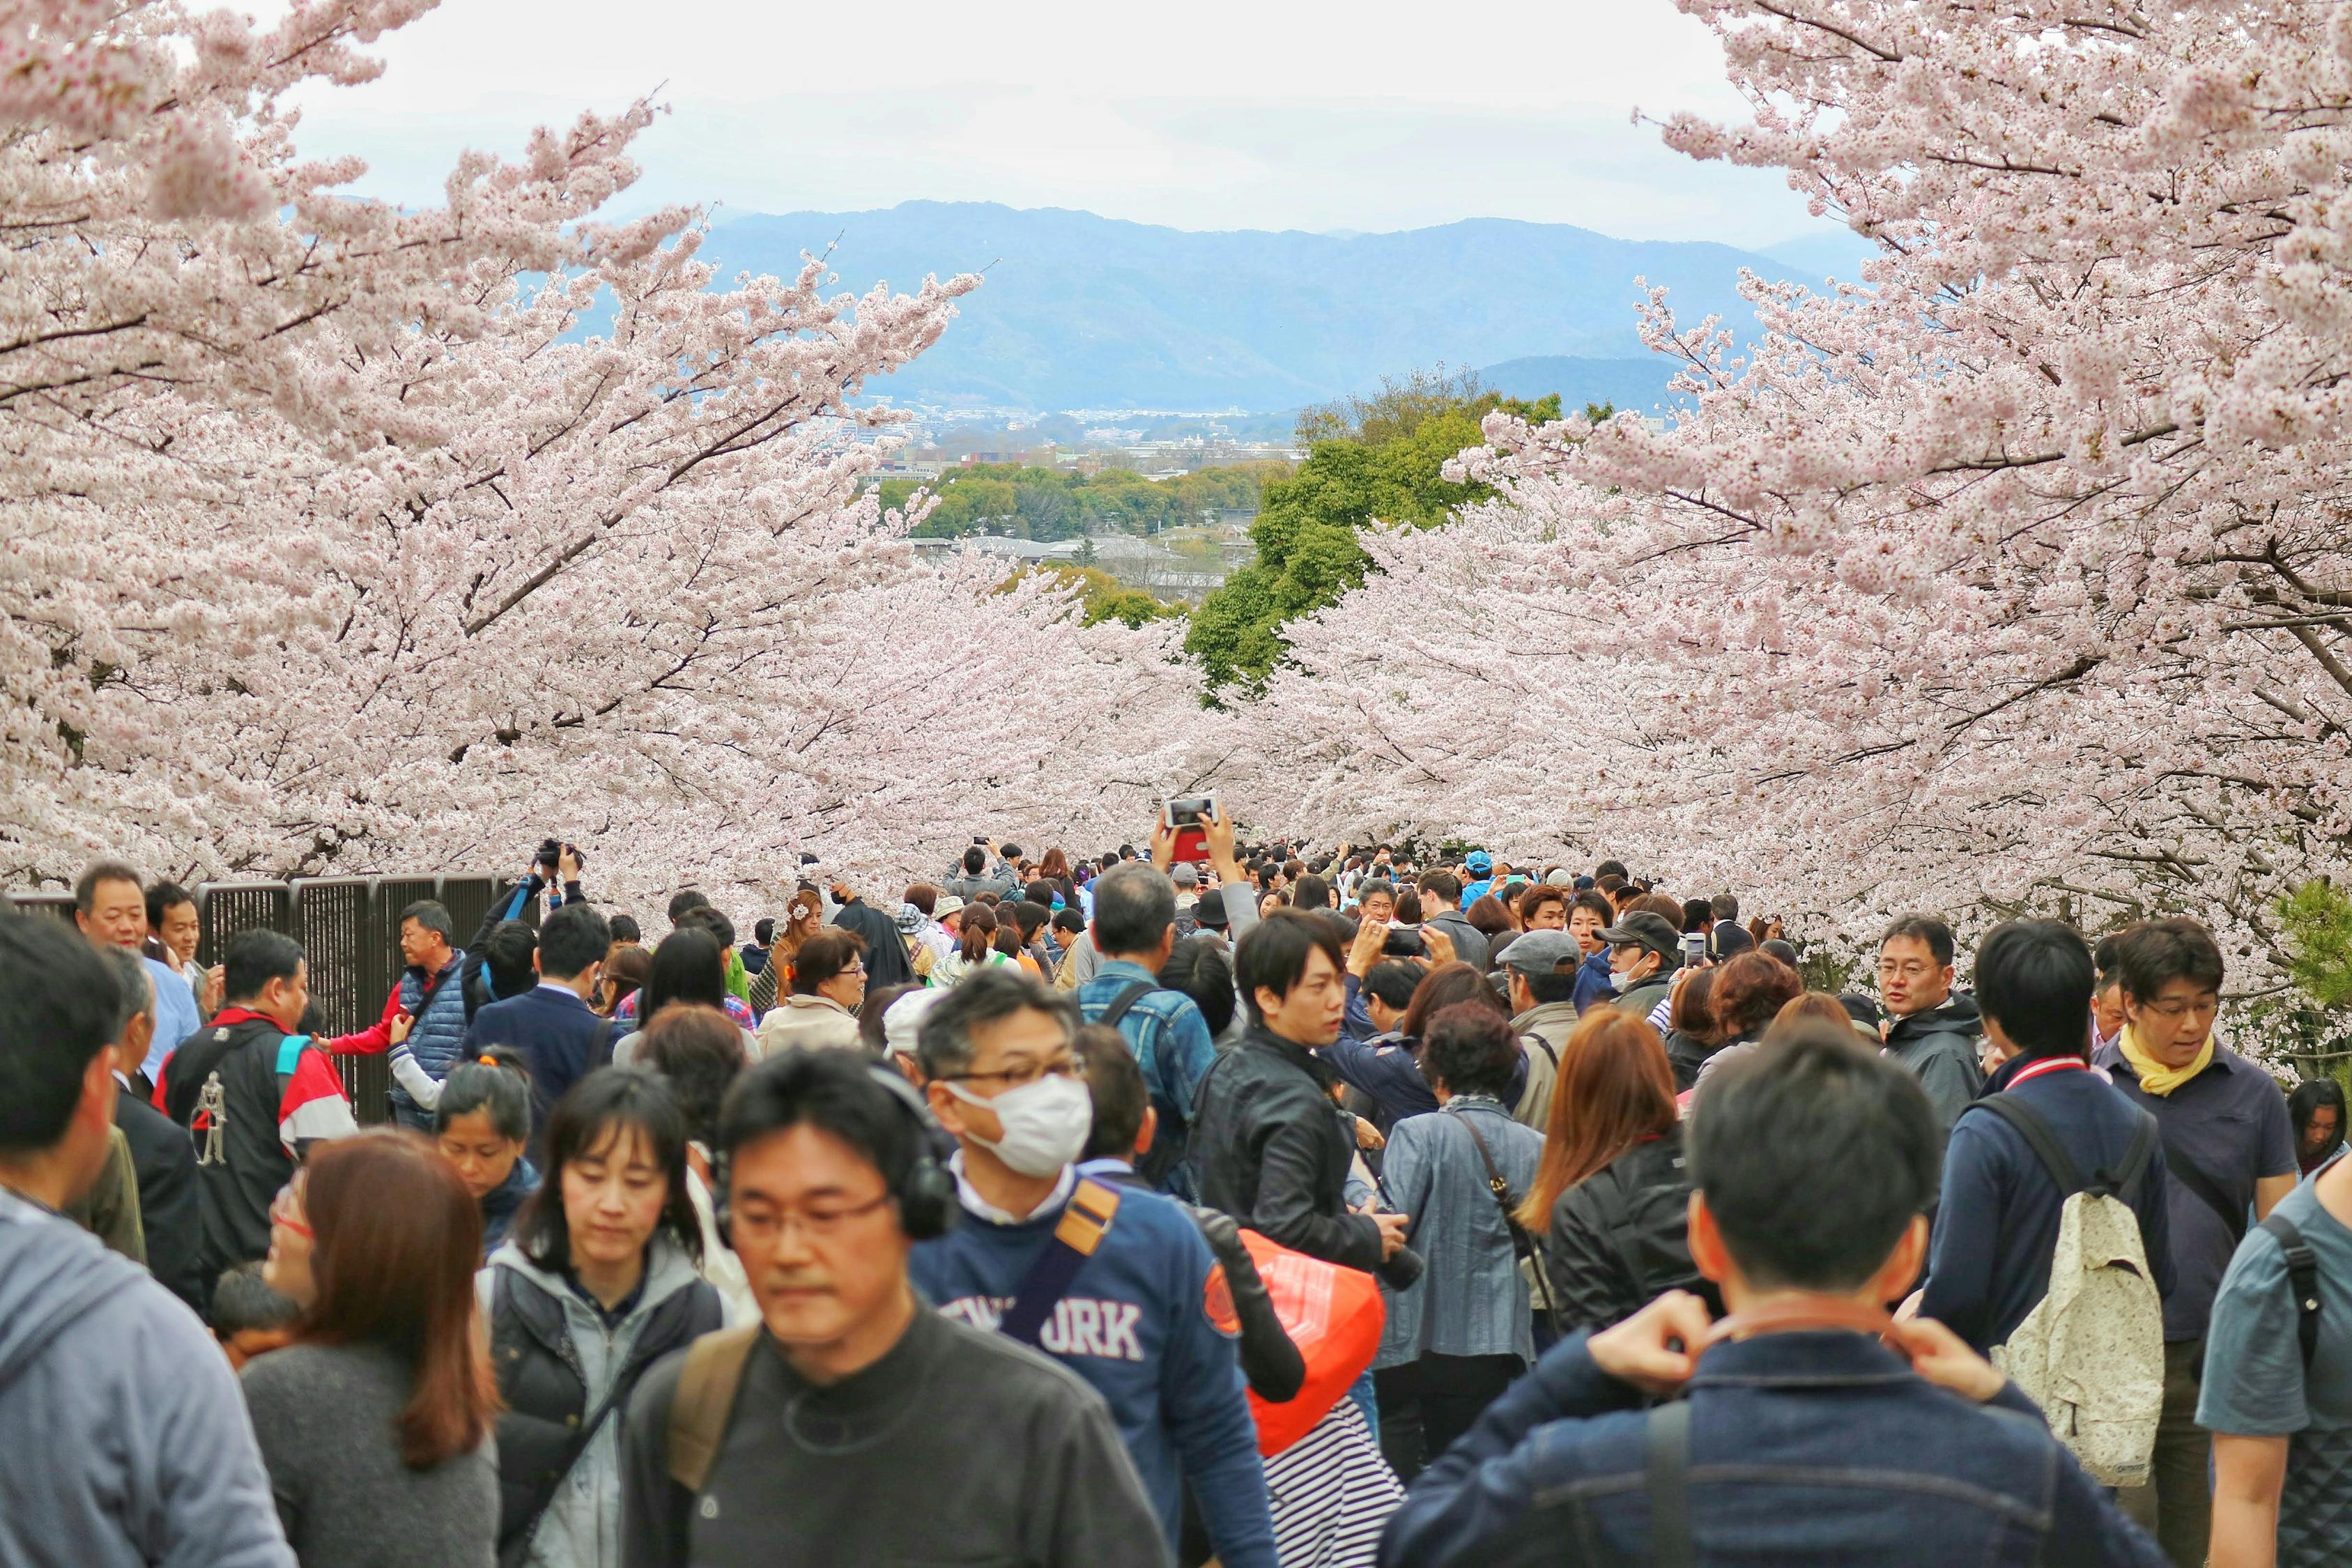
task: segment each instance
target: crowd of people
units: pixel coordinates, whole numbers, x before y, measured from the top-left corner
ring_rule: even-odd
[[[2216,1037],[2226,963],[2206,928],[2180,916],[2100,934],[2015,919],[1977,935],[1965,984],[1951,926],[1925,913],[1886,926],[1867,989],[1727,895],[1675,899],[1620,864],[1515,866],[1476,848],[1244,847],[1213,809],[1193,841],[1171,826],[1088,860],[980,837],[940,876],[898,893],[812,879],[739,931],[702,892],[678,891],[657,944],[583,889],[578,852],[550,841],[467,943],[430,900],[401,911],[402,973],[367,1029],[320,1031],[302,947],[274,930],[240,931],[204,966],[202,909],[186,889],[100,861],[75,887],[74,921],[0,916],[0,1563],[607,1567],[790,1562],[1259,1568],[1716,1562],[2311,1565],[2352,1562],[2352,1181],[2340,1085],[2281,1080]],[[344,1063],[386,1058],[386,1103],[354,1105]]]

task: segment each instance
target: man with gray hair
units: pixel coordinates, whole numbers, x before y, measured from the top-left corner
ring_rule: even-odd
[[[126,1000],[114,1036],[114,1075],[121,1090],[115,1099],[113,1121],[129,1144],[141,1211],[147,1266],[157,1281],[203,1316],[211,1294],[201,1260],[202,1223],[194,1149],[189,1134],[134,1091],[128,1073],[145,1058],[156,1025],[155,987],[143,963],[126,948],[108,947],[99,950],[114,973]]]
[[[1152,864],[1123,861],[1095,882],[1091,934],[1103,961],[1094,976],[1077,988],[1076,999],[1085,1022],[1116,1027],[1126,1040],[1144,1077],[1159,1120],[1160,1134],[1139,1164],[1138,1173],[1155,1186],[1189,1199],[1192,1196],[1191,1173],[1186,1160],[1192,1109],[1199,1084],[1216,1058],[1211,1032],[1197,1005],[1184,993],[1161,986],[1157,975],[1175,943],[1176,889],[1169,875]]]

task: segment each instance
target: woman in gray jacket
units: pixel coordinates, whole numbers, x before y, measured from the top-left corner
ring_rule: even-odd
[[[1389,1133],[1381,1186],[1388,1206],[1411,1216],[1406,1243],[1424,1254],[1427,1272],[1410,1289],[1390,1291],[1391,1312],[1376,1366],[1382,1449],[1405,1482],[1452,1444],[1534,1359],[1529,1293],[1518,1268],[1509,1210],[1522,1201],[1537,1173],[1543,1136],[1513,1120],[1504,1099],[1517,1064],[1520,1047],[1506,1019],[1484,1002],[1467,1000],[1437,1011],[1426,1025],[1423,1068],[1441,1108],[1398,1121]],[[1499,1176],[1507,1190],[1499,1197],[1491,1184]]]
[[[698,1272],[701,1236],[686,1180],[687,1121],[669,1087],[656,1075],[609,1067],[583,1079],[552,1109],[546,1132],[550,1166],[542,1184],[478,1279],[478,1292],[490,1325],[493,1361],[507,1408],[498,1424],[500,1505],[498,1535],[500,1563],[554,1568],[615,1568],[620,1560],[618,1457],[621,1423],[636,1380],[656,1359],[721,1326],[720,1299]]]

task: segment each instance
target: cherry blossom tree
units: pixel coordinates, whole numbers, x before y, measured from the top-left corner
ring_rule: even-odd
[[[499,868],[549,831],[590,847],[601,889],[638,899],[688,880],[769,892],[790,885],[803,852],[874,883],[941,865],[975,817],[1024,830],[1120,832],[1167,783],[1196,769],[1193,685],[1164,633],[1080,625],[1070,597],[964,557],[922,560],[860,491],[894,416],[860,401],[865,384],[933,342],[974,279],[843,296],[818,258],[794,277],[715,288],[688,212],[602,226],[589,215],[635,174],[625,152],[646,109],[539,136],[518,165],[470,154],[449,179],[446,208],[400,213],[341,195],[357,165],[299,163],[278,99],[301,79],[363,80],[360,46],[423,7],[392,3],[299,5],[272,34],[161,5],[127,10],[59,4],[0,5],[13,140],[0,145],[0,199],[21,245],[0,294],[0,872],[62,879],[100,850],[187,877]]]
[[[1677,324],[1661,296],[1645,322],[1652,346],[1682,357],[1693,409],[1661,433],[1629,416],[1529,430],[1496,419],[1466,470],[1503,488],[1505,502],[1438,533],[1386,542],[1382,575],[1297,638],[1301,667],[1265,721],[1332,698],[1383,748],[1308,776],[1337,824],[1404,823],[1538,844],[1636,841],[1677,887],[1727,882],[1774,906],[1863,919],[1915,902],[1965,915],[2062,909],[2095,930],[2143,911],[2185,910],[2215,921],[2258,973],[2275,962],[2273,900],[2307,877],[2345,869],[2352,578],[2344,520],[2352,10],[2334,2],[1979,5],[1936,0],[1679,0],[1717,31],[1754,123],[1727,129],[1677,116],[1665,136],[1689,153],[1786,169],[1794,186],[1882,246],[1861,284],[1822,294],[1748,279],[1759,333]],[[1382,625],[1413,628],[1376,651],[1349,640]]]

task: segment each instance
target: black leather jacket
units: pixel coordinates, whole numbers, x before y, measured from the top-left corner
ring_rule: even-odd
[[[1353,1151],[1328,1094],[1336,1071],[1307,1049],[1254,1025],[1238,1046],[1217,1059],[1202,1080],[1194,1110],[1192,1159],[1202,1203],[1292,1249],[1349,1268],[1380,1273],[1400,1289],[1418,1279],[1422,1260],[1405,1248],[1382,1264],[1380,1228],[1370,1215],[1352,1213],[1345,1203],[1345,1184]]]
[[[1560,1333],[1612,1326],[1667,1289],[1681,1289],[1699,1293],[1717,1315],[1723,1308],[1716,1287],[1701,1279],[1689,1257],[1685,1215],[1690,1187],[1680,1123],[1656,1140],[1636,1144],[1593,1175],[1564,1191],[1555,1203],[1543,1248]]]

